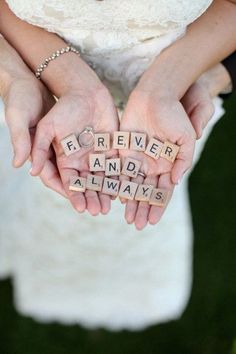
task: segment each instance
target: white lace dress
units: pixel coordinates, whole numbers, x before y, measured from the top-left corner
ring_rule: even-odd
[[[40,181],[29,176],[27,172],[28,167],[15,171],[11,167],[11,156],[10,145],[6,127],[0,125],[0,206],[1,210],[0,229],[0,274],[2,278],[11,276],[13,280],[16,306],[21,313],[42,321],[59,321],[63,323],[79,323],[88,328],[103,327],[111,330],[128,329],[140,329],[152,324],[177,318],[182,314],[190,294],[192,270],[192,229],[186,178],[176,190],[168,209],[160,223],[154,227],[149,226],[141,232],[135,231],[134,227],[126,224],[123,217],[123,208],[118,202],[114,202],[109,216],[91,217],[87,214],[81,215],[77,214],[64,199],[43,187]],[[92,61],[95,65],[95,69],[113,93],[118,104],[122,104],[138,78],[162,49],[184,34],[186,26],[203,13],[210,4],[212,0],[166,0],[105,0],[101,1],[91,0],[53,0],[49,2],[45,0],[7,0],[9,6],[20,18],[58,34],[81,49],[85,60]],[[216,99],[216,113],[197,148],[195,160],[199,157],[201,149],[213,125],[223,112],[220,106],[220,100]]]

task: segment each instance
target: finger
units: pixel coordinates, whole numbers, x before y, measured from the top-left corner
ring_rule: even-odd
[[[111,196],[105,194],[99,191],[98,196],[100,202],[101,208],[101,213],[104,215],[108,214],[111,208]],[[102,176],[104,179],[104,172],[97,172],[96,175]]]
[[[135,218],[135,225],[137,229],[137,230],[141,230],[146,226],[148,222],[148,218],[149,214],[150,206],[148,202],[139,202],[139,203]],[[145,179],[144,184],[151,185],[154,187],[156,187],[158,182],[158,177],[156,176],[149,176]]]
[[[158,188],[161,188],[166,189],[169,191],[169,195],[167,203],[164,207],[152,206],[150,208],[148,219],[149,223],[153,225],[154,225],[159,222],[171,198],[175,185],[172,183],[171,178],[171,174],[169,173],[167,173],[160,176],[159,177],[158,184]]]
[[[136,213],[138,206],[139,202],[135,200],[128,200],[126,203],[125,214],[125,218],[128,224],[130,224],[134,222]],[[140,184],[142,184],[144,179],[142,176],[137,176],[136,178],[132,178],[131,181]]]
[[[209,100],[207,101],[197,105],[193,111],[191,112],[190,117],[191,122],[195,130],[197,137],[197,139],[201,138],[204,129],[212,117],[214,113],[215,109],[214,105],[212,101]]]
[[[81,192],[70,191],[69,188],[70,182],[70,178],[73,177],[78,177],[79,175],[78,170],[66,168],[64,169],[59,170],[63,186],[71,203],[75,210],[76,210],[80,213],[84,212],[86,208],[86,200],[84,194]]]
[[[28,119],[22,116],[23,114],[22,112],[20,118],[16,112],[6,109],[6,121],[8,125],[9,130],[12,144],[14,152],[13,166],[17,168],[22,166],[28,159],[30,155],[31,151],[31,142],[28,124]]]
[[[97,191],[88,190],[88,188],[85,192],[85,196],[87,209],[89,213],[93,216],[97,216],[101,211],[101,206]],[[88,174],[88,172],[81,172],[81,176],[86,178]]]
[[[173,166],[171,174],[171,178],[173,183],[176,184],[180,183],[181,180],[184,174],[187,170],[191,168],[192,164],[194,151],[195,147],[195,139],[191,139],[188,143],[184,143],[184,144],[180,146],[180,149],[176,159]]]
[[[37,127],[33,146],[32,153],[32,166],[31,175],[35,176],[40,174],[42,171],[45,163],[46,163],[48,156],[49,151],[52,141],[54,137],[53,130],[50,124],[47,124],[47,119],[46,121],[45,118],[39,122]]]
[[[58,170],[54,163],[50,160],[47,160],[42,171],[40,175],[40,178],[44,185],[49,188],[63,196],[63,197],[68,198],[62,183]]]

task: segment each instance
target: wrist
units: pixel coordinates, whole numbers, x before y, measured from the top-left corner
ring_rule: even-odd
[[[47,67],[41,74],[41,79],[54,95],[58,98],[72,91],[73,92],[85,90],[88,91],[93,91],[103,86],[100,80],[96,74],[79,56],[74,53],[70,52],[63,55],[51,61]]]
[[[159,55],[148,69],[144,73],[138,83],[137,88],[144,91],[149,92],[155,92],[157,96],[162,97],[168,97],[170,96],[179,101],[192,83],[192,79],[187,70],[181,64],[180,66],[181,58],[172,54],[170,55],[165,51]],[[165,50],[169,52],[169,47]]]
[[[33,78],[33,75],[26,65],[14,49],[7,43],[2,36],[0,39],[0,50],[1,54],[0,61],[0,93],[2,96],[6,92],[13,81],[21,79],[26,79]]]

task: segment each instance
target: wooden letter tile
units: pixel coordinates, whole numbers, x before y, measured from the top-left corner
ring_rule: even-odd
[[[113,133],[113,148],[116,149],[129,149],[129,140],[130,134],[129,132],[125,132],[117,131]]]
[[[110,134],[108,133],[96,133],[95,136],[94,147],[94,151],[106,151],[110,149]]]
[[[75,135],[73,134],[71,134],[60,141],[61,144],[65,154],[68,156],[80,150],[80,147],[77,139]]]
[[[151,195],[149,202],[150,205],[161,206],[165,206],[168,200],[169,191],[165,189],[155,188],[154,188]]]
[[[146,134],[142,133],[139,133],[131,132],[130,147],[131,150],[141,151],[145,151],[146,147]]]
[[[71,177],[70,180],[69,190],[72,191],[85,192],[86,186],[86,178],[75,176],[76,177]]]
[[[99,191],[100,192],[102,190],[103,178],[102,176],[93,175],[89,175],[87,176],[86,187],[87,189],[95,191]]]
[[[127,181],[122,181],[119,193],[119,197],[122,198],[132,200],[134,199],[136,191],[138,187],[138,184],[133,182]]]
[[[135,197],[135,200],[139,201],[143,201],[148,202],[150,199],[152,192],[152,191],[154,187],[150,185],[140,184],[138,187]]]
[[[137,160],[130,158],[126,158],[122,169],[122,174],[127,175],[125,176],[133,177],[133,178],[137,177],[139,170],[141,166],[141,162]]]
[[[89,157],[89,161],[90,171],[105,171],[105,154],[90,154]]]
[[[158,159],[161,153],[162,147],[163,147],[163,143],[158,140],[154,138],[151,138],[149,142],[145,151],[146,154],[154,159]]]
[[[105,175],[108,176],[119,176],[120,174],[121,165],[120,158],[116,158],[112,159],[107,159],[106,162],[106,166]]]
[[[119,192],[119,188],[120,182],[121,181],[110,178],[105,177],[104,180],[103,186],[102,193],[107,194],[113,196],[117,196]]]
[[[171,162],[174,162],[177,155],[179,151],[180,147],[178,145],[171,143],[167,141],[166,141],[163,146],[162,149],[161,154],[160,156],[166,159]]]

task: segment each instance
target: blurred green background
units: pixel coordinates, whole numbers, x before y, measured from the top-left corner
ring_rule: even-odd
[[[115,333],[102,330],[88,331],[78,326],[64,326],[56,324],[44,325],[35,322],[28,318],[22,317],[15,312],[13,304],[11,282],[8,280],[0,282],[0,354],[119,354],[236,354],[236,160],[235,155],[236,139],[236,94],[225,102],[226,114],[215,127],[207,143],[201,159],[191,176],[189,186],[195,236],[194,249],[194,280],[191,298],[185,312],[180,320],[154,326],[142,332],[132,332],[124,331]]]

